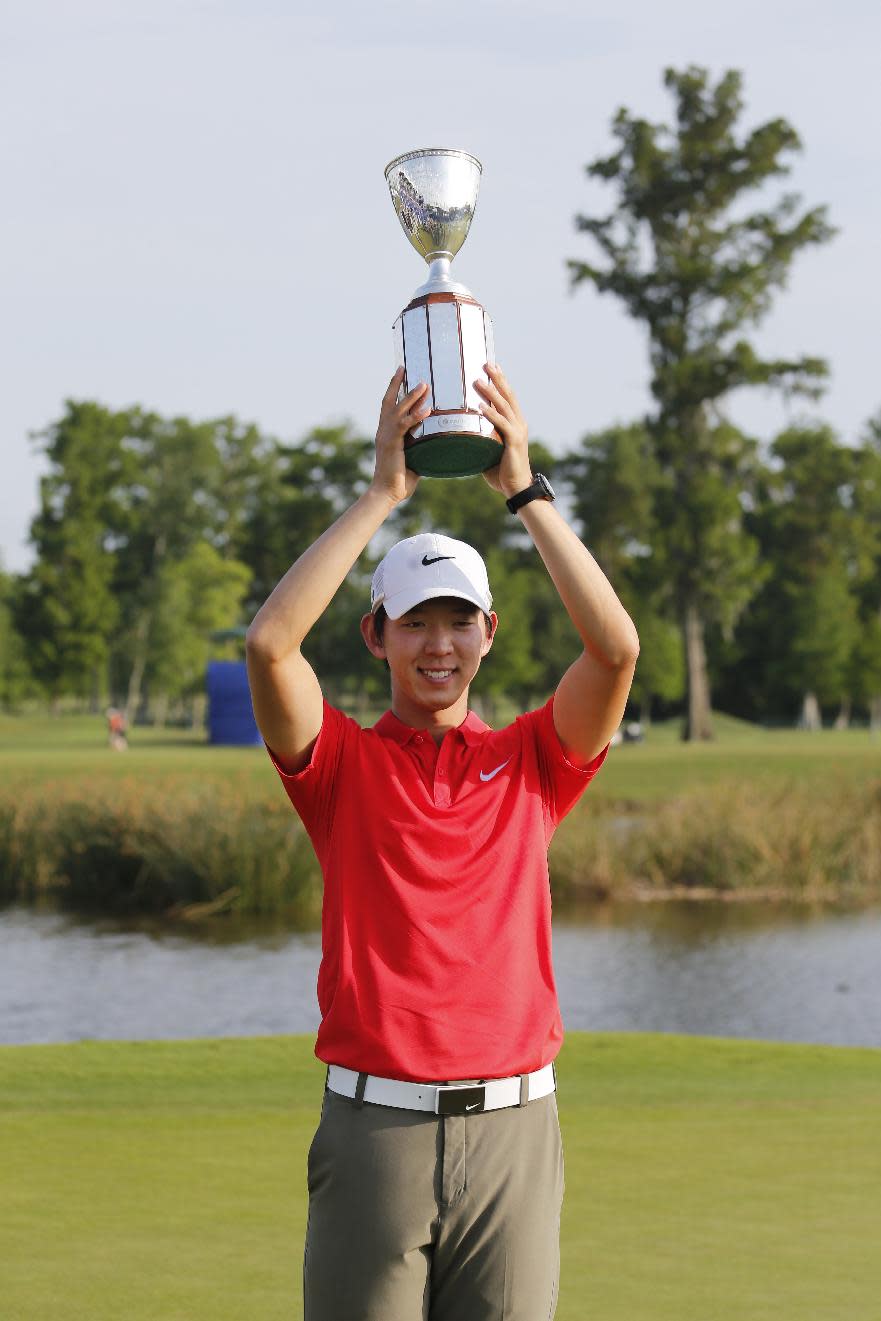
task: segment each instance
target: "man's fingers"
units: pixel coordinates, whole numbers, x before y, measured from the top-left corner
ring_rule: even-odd
[[[427,393],[428,388],[426,383],[419,383],[404,397],[399,406],[399,411],[401,415],[414,410],[422,399]]]
[[[492,384],[496,386],[503,398],[515,409],[519,408],[516,397],[501,368],[496,364],[486,363],[485,368]]]
[[[489,384],[479,379],[474,382],[475,387],[483,398],[488,398],[499,411],[511,421],[514,421],[514,408],[497,387],[491,381]]]
[[[480,411],[498,430],[503,431],[510,423],[510,419],[490,404],[485,403],[481,407]]]
[[[404,374],[404,368],[399,368],[392,377],[382,402],[381,417],[391,416],[397,418],[399,422],[414,411],[418,402],[426,392],[428,388],[424,382],[420,382],[399,401],[397,397],[400,389]]]

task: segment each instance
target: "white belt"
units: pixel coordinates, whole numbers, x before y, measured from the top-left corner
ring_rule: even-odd
[[[480,1084],[457,1083],[437,1084],[389,1079],[366,1074],[366,1082],[361,1100],[369,1103],[431,1112],[437,1114],[462,1114],[475,1113],[519,1105],[521,1098],[521,1076],[489,1080]],[[339,1094],[355,1100],[359,1072],[331,1063],[328,1067],[327,1088]],[[555,1090],[555,1066],[551,1063],[539,1070],[526,1075],[526,1102],[548,1095]]]

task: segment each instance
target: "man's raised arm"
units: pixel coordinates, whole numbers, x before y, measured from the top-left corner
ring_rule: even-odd
[[[535,544],[584,645],[584,653],[570,666],[558,685],[554,699],[554,723],[563,746],[573,760],[587,765],[605,746],[621,723],[639,652],[639,641],[635,626],[596,561],[552,504],[537,498],[517,511]],[[490,384],[475,383],[485,402],[482,410],[505,441],[501,464],[483,475],[490,485],[509,498],[532,485],[533,478],[528,457],[527,426],[513,391],[499,368],[487,366]]]
[[[307,763],[322,723],[323,698],[318,678],[300,651],[303,640],[325,610],[364,548],[395,506],[413,493],[419,477],[405,467],[403,437],[429,410],[419,403],[428,387],[420,383],[398,404],[396,400],[404,372],[400,368],[391,380],[382,403],[376,438],[375,474],[365,493],[292,565],[255,616],[246,635],[246,661],[254,710],[259,730],[285,770],[295,773]]]

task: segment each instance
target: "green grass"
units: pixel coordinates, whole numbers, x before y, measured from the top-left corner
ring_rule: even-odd
[[[718,739],[710,744],[684,745],[678,740],[678,721],[652,726],[646,743],[615,748],[590,791],[592,798],[638,801],[665,800],[695,785],[721,781],[788,780],[824,784],[829,778],[849,784],[881,776],[881,740],[864,730],[805,732],[793,730],[766,730],[720,714],[715,719]],[[67,716],[61,718],[0,716],[0,784],[24,785],[56,779],[111,783],[134,777],[145,782],[160,782],[168,777],[191,777],[202,784],[233,781],[245,797],[258,797],[277,789],[277,779],[262,748],[216,748],[207,744],[200,732],[135,728],[127,754],[112,754],[105,745],[104,721],[99,717]]]
[[[881,1051],[676,1037],[572,1032],[558,1061],[558,1096],[565,1160],[560,1321],[877,1321],[881,1295]],[[306,1208],[305,1156],[318,1119],[325,1070],[312,1054],[313,1038],[302,1037],[155,1043],[104,1043],[0,1048],[0,1204],[3,1208],[2,1309],[3,1321],[244,1321],[299,1317]]]

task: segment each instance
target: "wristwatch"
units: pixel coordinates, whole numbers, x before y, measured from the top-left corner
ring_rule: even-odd
[[[550,501],[555,500],[555,493],[547,477],[540,473],[536,473],[532,484],[505,501],[509,510],[513,515],[525,505],[535,499],[542,499]]]

